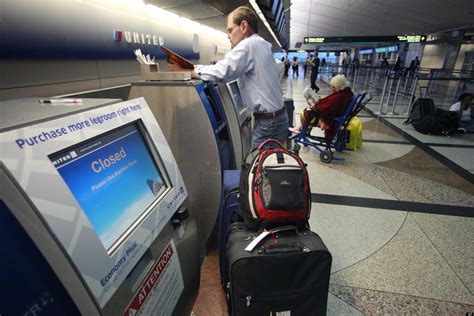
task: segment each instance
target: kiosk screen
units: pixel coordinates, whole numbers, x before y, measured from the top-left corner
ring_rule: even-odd
[[[245,106],[243,102],[242,98],[238,84],[238,80],[228,83],[228,85],[230,92],[234,105],[236,108],[237,113],[241,113]]]
[[[169,187],[169,182],[164,178],[165,173],[160,170],[152,154],[138,121],[93,138],[87,141],[52,154],[49,158],[64,180],[88,218],[104,246],[110,254],[121,242],[141,221],[151,209],[150,205],[156,200],[163,196]]]

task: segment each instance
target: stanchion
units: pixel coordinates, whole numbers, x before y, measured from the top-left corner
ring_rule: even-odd
[[[368,96],[371,96],[371,93],[373,85],[373,77],[374,71],[375,70],[371,69],[370,76],[370,80],[368,92]]]
[[[397,115],[399,114],[395,112],[396,105],[398,97],[399,87],[400,87],[401,79],[402,78],[398,77],[398,80],[395,92],[394,100],[392,104],[392,109],[391,114],[393,115]]]
[[[391,96],[393,83],[393,76],[392,78],[390,73],[389,75],[388,73],[387,78],[389,78],[389,87],[387,97],[386,103],[385,101],[386,111],[388,112],[390,96]]]
[[[388,75],[385,80],[383,89],[380,102],[380,107],[378,112],[375,113],[377,114],[382,115],[385,113],[381,110],[383,110],[383,103],[385,95],[387,85],[388,81]]]
[[[413,106],[415,93],[416,92],[416,88],[418,79],[418,77],[415,77],[413,81],[414,83],[410,96],[409,105],[406,113],[405,113],[408,117],[410,114],[411,110]]]

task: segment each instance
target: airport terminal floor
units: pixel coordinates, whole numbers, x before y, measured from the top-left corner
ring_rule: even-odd
[[[310,221],[311,229],[320,235],[333,256],[333,261],[328,300],[328,315],[471,315],[474,311],[474,188],[472,182],[474,167],[474,134],[468,134],[449,137],[419,135],[410,127],[402,126],[402,119],[379,119],[372,115],[371,106],[377,108],[376,100],[357,116],[363,121],[363,144],[362,149],[335,154],[345,158],[345,161],[332,161],[329,165],[320,161],[318,152],[304,146],[299,153],[308,165],[313,201]],[[196,316],[227,314],[226,296],[220,285],[218,255],[214,248],[205,258],[202,267],[200,290],[193,311]],[[306,106],[302,93],[304,88],[309,85],[309,75],[292,80],[291,76],[281,82],[285,96],[295,98],[295,121],[299,120],[299,114]],[[329,85],[318,80],[322,96],[330,93]]]

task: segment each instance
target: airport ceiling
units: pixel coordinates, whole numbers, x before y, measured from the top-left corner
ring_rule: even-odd
[[[308,0],[292,0],[284,2],[289,16],[289,32],[290,38],[289,49],[294,49],[298,42],[302,42],[305,36],[325,37],[334,36],[357,36],[433,34],[454,30],[474,28],[474,0]],[[225,32],[227,14],[238,6],[248,4],[248,0],[147,0],[147,2],[200,23]],[[272,37],[263,24],[259,27],[261,35],[274,44],[274,50],[278,50]],[[304,45],[299,49],[313,49],[314,46]]]

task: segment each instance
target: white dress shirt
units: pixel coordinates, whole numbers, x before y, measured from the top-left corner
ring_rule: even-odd
[[[279,110],[283,107],[284,103],[283,95],[280,87],[278,67],[274,59],[271,49],[271,44],[267,42],[257,34],[254,34],[249,37],[242,40],[230,51],[225,55],[224,59],[218,62],[214,65],[201,65],[196,67],[196,71],[198,75],[202,80],[215,82],[220,81],[226,82],[238,79],[242,91],[242,97],[246,105],[251,111],[259,113],[266,112],[273,112]]]

